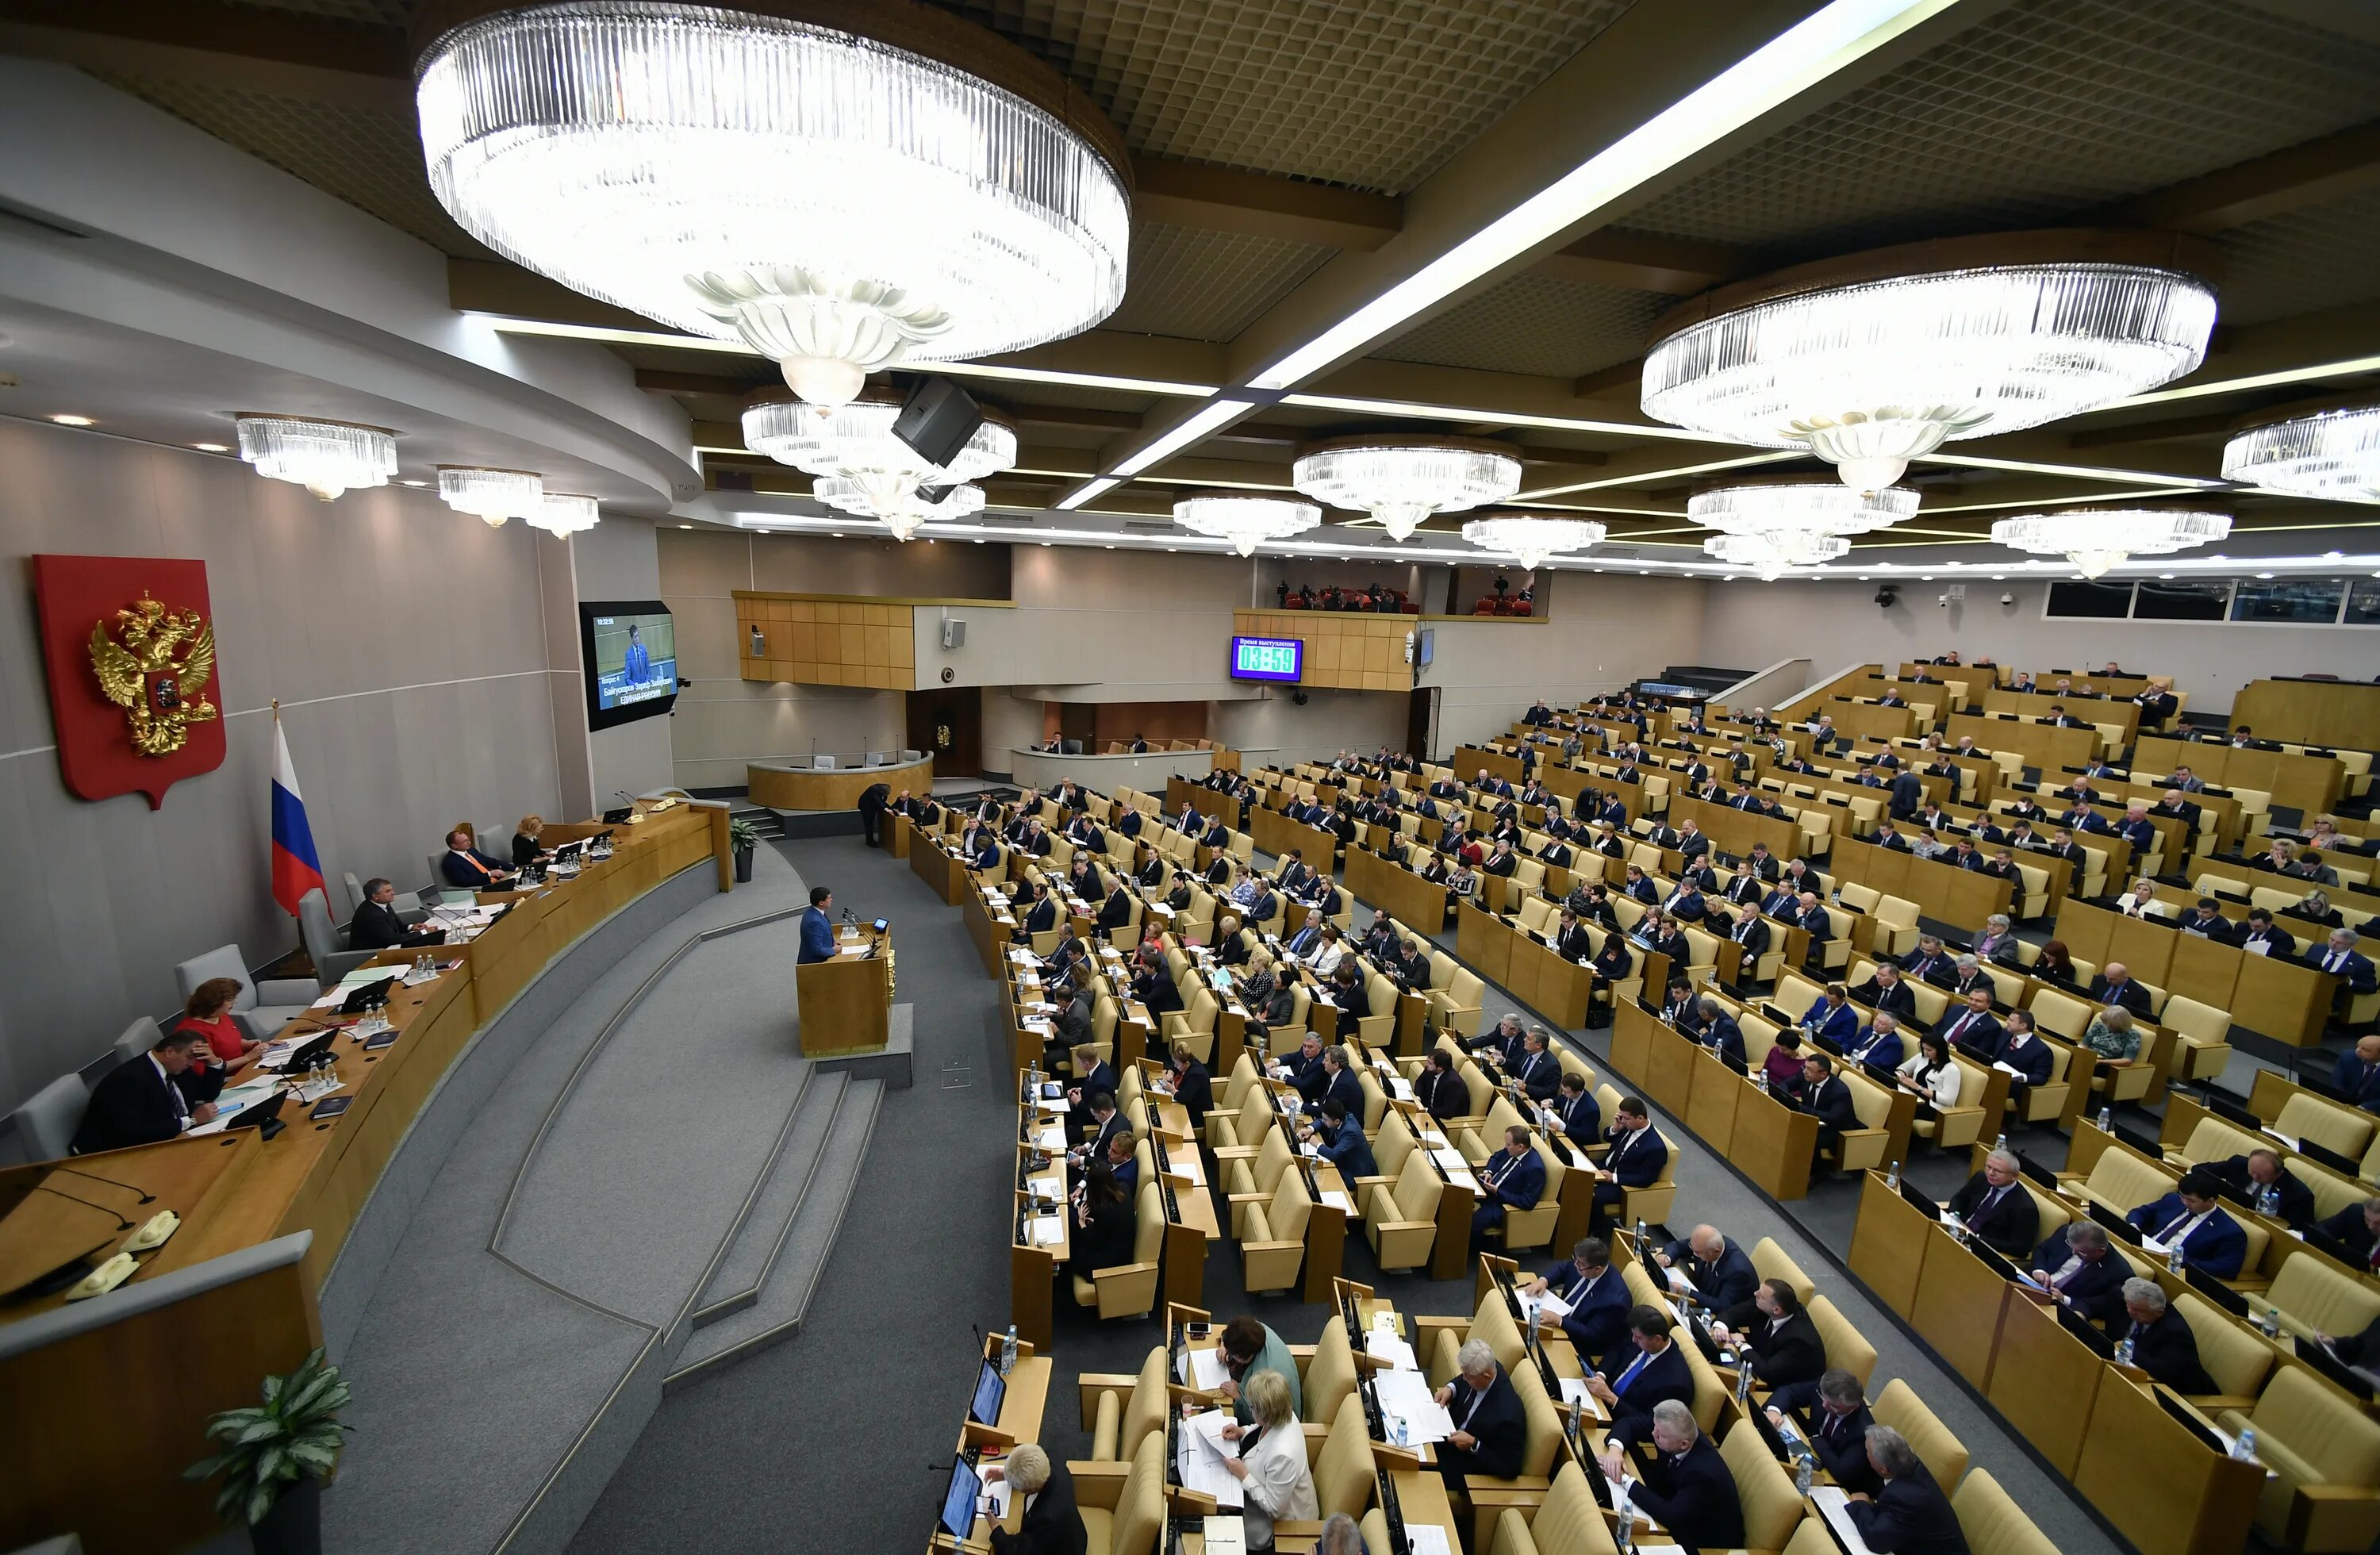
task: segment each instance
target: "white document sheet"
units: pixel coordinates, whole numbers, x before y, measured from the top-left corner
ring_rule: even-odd
[[[1400,1370],[1378,1374],[1375,1380],[1383,1414],[1404,1421],[1407,1445],[1440,1442],[1452,1433],[1455,1426],[1446,1409],[1438,1403],[1425,1376],[1419,1372]]]

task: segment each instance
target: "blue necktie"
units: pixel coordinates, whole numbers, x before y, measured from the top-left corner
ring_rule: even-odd
[[[1615,1396],[1622,1395],[1633,1379],[1652,1358],[1651,1353],[1640,1351],[1636,1358],[1623,1372],[1611,1390]]]

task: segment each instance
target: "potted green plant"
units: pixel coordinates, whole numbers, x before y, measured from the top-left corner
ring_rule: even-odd
[[[347,1427],[337,1423],[334,1414],[350,1400],[350,1391],[336,1367],[326,1364],[323,1349],[316,1348],[289,1374],[263,1379],[261,1405],[222,1412],[207,1422],[206,1435],[225,1444],[224,1451],[188,1468],[184,1478],[196,1482],[222,1475],[215,1509],[226,1523],[246,1526],[258,1555],[321,1555],[321,1482],[331,1473]]]
[[[729,824],[729,837],[735,863],[735,880],[740,883],[748,883],[752,878],[754,855],[760,838],[756,826],[747,819],[731,818]]]

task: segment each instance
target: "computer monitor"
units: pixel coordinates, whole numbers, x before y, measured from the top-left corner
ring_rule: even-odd
[[[981,1491],[981,1479],[972,1465],[960,1456],[954,1463],[939,1517],[939,1529],[957,1541],[964,1541],[971,1536],[976,1509]]]
[[[1004,1398],[1006,1382],[991,1360],[986,1359],[982,1364],[968,1412],[968,1418],[977,1424],[988,1427],[997,1427]]]

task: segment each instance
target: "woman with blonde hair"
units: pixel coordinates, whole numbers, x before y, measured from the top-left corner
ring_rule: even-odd
[[[1242,1484],[1244,1529],[1246,1548],[1253,1552],[1273,1549],[1276,1521],[1316,1520],[1320,1512],[1308,1463],[1303,1428],[1293,1408],[1287,1382],[1277,1371],[1251,1370],[1243,1385],[1243,1394],[1256,1423],[1253,1427],[1227,1426],[1222,1433],[1226,1440],[1241,1442],[1240,1455],[1225,1458],[1225,1467]]]
[[[531,814],[522,817],[511,844],[515,869],[523,869],[550,862],[553,856],[551,851],[542,849],[537,841],[544,824],[540,815]]]

